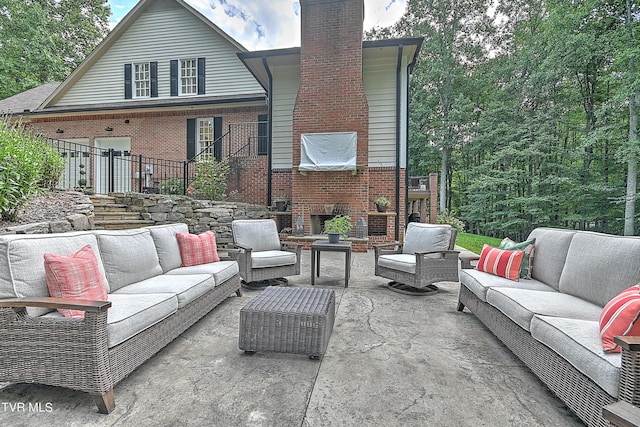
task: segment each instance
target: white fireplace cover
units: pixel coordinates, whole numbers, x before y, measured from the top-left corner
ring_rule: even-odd
[[[341,171],[345,170],[350,171],[356,170],[357,142],[357,132],[333,132],[331,133],[305,133],[301,134],[301,161],[299,166],[299,170],[304,171]]]

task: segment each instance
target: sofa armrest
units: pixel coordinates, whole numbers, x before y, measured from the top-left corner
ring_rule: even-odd
[[[629,402],[633,404],[640,402],[640,336],[616,336],[614,339],[615,343],[621,347],[621,363],[619,384],[620,384],[618,396],[619,400]]]
[[[101,312],[106,311],[111,307],[112,303],[109,301],[97,301],[73,299],[56,298],[50,297],[42,297],[34,298],[20,298],[4,299],[0,300],[0,308],[16,308],[37,307],[55,309],[64,309],[79,310],[87,312]]]
[[[604,406],[602,412],[604,419],[610,422],[612,426],[623,427],[636,427],[640,425],[640,408],[624,401],[619,401],[614,403]]]

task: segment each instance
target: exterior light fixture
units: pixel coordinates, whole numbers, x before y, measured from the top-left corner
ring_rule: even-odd
[[[368,238],[368,226],[364,218],[365,217],[361,217],[356,224],[355,231],[355,237],[358,239],[364,239]]]
[[[113,128],[109,126],[110,127],[106,127],[105,130],[106,131],[110,132],[113,131]]]
[[[60,134],[65,132],[61,129],[59,127],[56,131],[56,133]]]
[[[301,216],[298,216],[296,220],[295,219],[293,234],[296,237],[303,237],[305,234],[304,230],[305,226],[304,227],[304,222]]]

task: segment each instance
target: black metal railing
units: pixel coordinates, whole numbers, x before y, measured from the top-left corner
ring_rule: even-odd
[[[90,191],[100,195],[112,192],[132,192],[166,194],[186,194],[188,186],[194,179],[196,165],[199,159],[212,159],[221,160],[222,158],[254,156],[266,154],[267,146],[267,138],[264,132],[266,122],[231,123],[227,132],[211,144],[204,147],[193,159],[181,161],[154,158],[122,149],[93,147],[76,142],[54,139],[48,139],[49,144],[55,148],[66,161],[65,171],[59,183],[58,188]]]

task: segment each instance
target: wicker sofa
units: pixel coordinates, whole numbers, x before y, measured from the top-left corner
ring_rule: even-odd
[[[458,310],[469,309],[567,405],[582,421],[591,426],[609,425],[603,417],[603,408],[620,400],[636,405],[640,404],[640,338],[629,336],[616,338],[622,349],[622,353],[604,353],[600,339],[599,318],[604,305],[622,291],[640,282],[640,238],[607,235],[598,233],[544,228],[532,230],[529,238],[536,238],[532,269],[532,279],[522,279],[516,282],[473,269],[462,270]]]
[[[0,359],[0,382],[38,383],[84,391],[92,395],[101,413],[110,413],[115,407],[113,386],[155,354],[233,293],[240,295],[240,276],[237,262],[233,259],[181,268],[180,248],[176,238],[176,232],[188,232],[186,224],[171,224],[123,231],[89,231],[54,234],[0,236]],[[45,253],[69,255],[90,244],[107,285],[108,301],[93,301],[50,298],[47,286],[43,257]],[[85,311],[85,318],[66,318],[57,312],[58,307]]]

